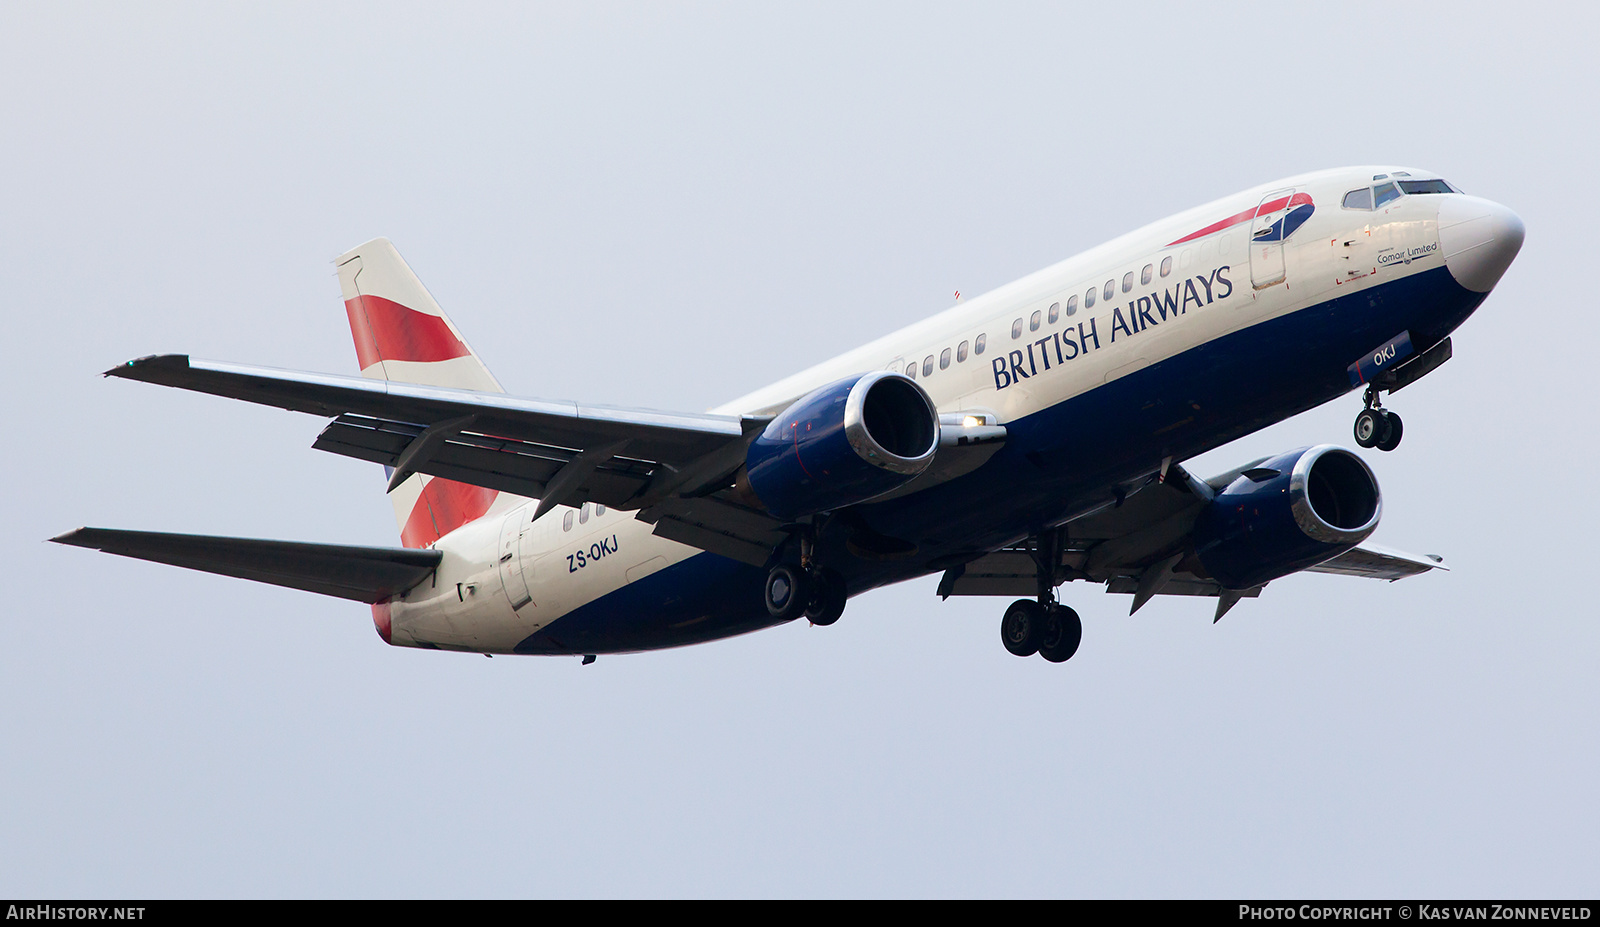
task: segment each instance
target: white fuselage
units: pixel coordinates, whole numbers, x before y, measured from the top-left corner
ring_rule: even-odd
[[[1342,209],[1342,197],[1388,167],[1325,171],[1268,184],[1174,215],[954,307],[712,410],[721,413],[774,414],[814,388],[850,375],[888,368],[912,374],[944,413],[974,410],[990,413],[999,424],[1016,421],[1241,329],[1445,264],[1438,229],[1442,196],[1402,196],[1377,209]],[[532,523],[533,500],[502,493],[487,515],[441,538],[434,546],[445,554],[436,576],[388,605],[393,644],[502,653],[576,609],[702,551],[652,535],[652,527],[627,512],[559,507]],[[1284,241],[1253,245],[1256,207],[1287,194],[1306,195],[1316,208]],[[1246,218],[1207,234],[1194,234],[1243,213]]]

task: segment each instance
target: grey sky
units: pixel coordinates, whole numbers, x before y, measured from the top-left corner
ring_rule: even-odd
[[[0,891],[10,896],[1315,895],[1593,896],[1600,888],[1600,692],[1590,576],[1597,505],[1592,274],[1597,14],[1582,5],[1127,6],[1081,12],[918,5],[273,6],[5,5],[0,20],[0,288],[10,527],[0,535],[9,593],[0,666]],[[1210,602],[1159,599],[1129,619],[1128,599],[1078,584],[1062,591],[1086,620],[1082,651],[1064,667],[1008,656],[997,639],[1002,599],[937,600],[928,579],[861,597],[834,628],[785,627],[714,645],[599,661],[447,655],[384,647],[362,606],[41,543],[82,524],[371,544],[398,543],[377,467],[309,450],[320,420],[95,376],[112,364],[155,351],[348,374],[356,367],[330,258],[373,235],[390,236],[510,391],[529,395],[701,410],[940,309],[1166,214],[1293,172],[1376,161],[1424,166],[1523,215],[1528,243],[1495,294],[1455,337],[1455,360],[1390,403],[1406,417],[1404,447],[1368,454],[1386,495],[1378,543],[1446,556],[1454,572],[1389,585],[1321,575],[1283,579],[1212,627]],[[1201,474],[1308,443],[1351,443],[1355,394],[1194,461]]]

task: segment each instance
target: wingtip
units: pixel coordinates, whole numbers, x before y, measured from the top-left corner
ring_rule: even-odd
[[[189,367],[189,356],[185,354],[166,354],[162,355],[148,355],[133,359],[103,372],[102,376],[135,379],[146,379],[143,375],[153,371],[162,370],[185,369]]]
[[[84,539],[86,533],[91,529],[80,527],[48,539],[48,542],[74,546],[87,546]]]

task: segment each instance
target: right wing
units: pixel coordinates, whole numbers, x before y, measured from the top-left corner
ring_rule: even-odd
[[[1420,556],[1373,544],[1365,544],[1309,568],[1304,571],[1354,576],[1394,581],[1438,569],[1448,571],[1441,556],[1432,554]]]
[[[1208,576],[1195,572],[1199,565],[1191,558],[1190,532],[1201,510],[1215,494],[1262,461],[1258,460],[1202,482],[1174,463],[1162,479],[1154,477],[1123,488],[1123,502],[1067,523],[1056,563],[1056,582],[1079,579],[1106,584],[1107,593],[1133,594],[1133,612],[1157,594],[1217,597],[1217,620],[1240,599],[1258,597],[1264,585],[1242,590],[1227,590]],[[940,595],[979,595],[1032,596],[1039,590],[1034,552],[1023,547],[997,550],[946,571],[937,590]],[[1366,543],[1304,570],[1393,581],[1447,567],[1437,555],[1420,556]]]

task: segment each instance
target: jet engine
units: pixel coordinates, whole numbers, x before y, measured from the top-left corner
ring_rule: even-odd
[[[762,504],[776,517],[791,519],[866,501],[889,492],[921,474],[931,463],[941,441],[938,413],[927,393],[909,377],[890,371],[878,371],[842,379],[805,395],[778,415],[748,449],[746,460],[748,484]]]
[[[1375,530],[1381,516],[1381,495],[1374,475],[1366,463],[1350,451],[1330,444],[1290,451],[1245,471],[1215,496],[1198,517],[1192,534],[1200,564],[1226,589],[1245,590],[1341,554],[1359,544]]]

